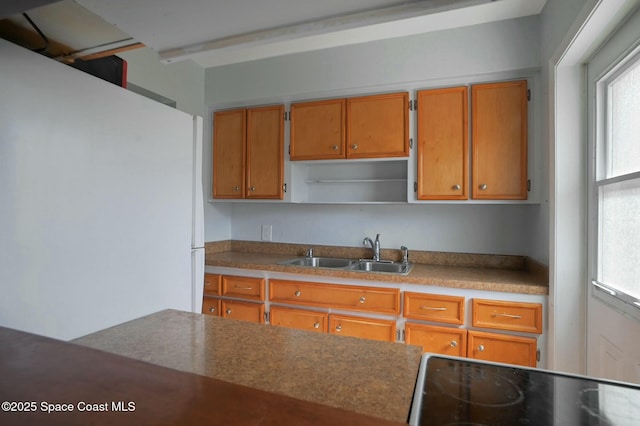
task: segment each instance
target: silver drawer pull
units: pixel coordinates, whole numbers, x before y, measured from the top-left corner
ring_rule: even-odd
[[[450,344],[450,345],[452,348],[456,348],[458,344],[457,341],[453,340]]]
[[[212,313],[216,311],[216,308],[212,307],[208,309],[210,310],[209,311]]]
[[[517,315],[502,313],[493,313],[492,312],[491,317],[503,317],[515,319],[521,319],[522,317],[521,315]]]
[[[298,297],[302,294],[301,293],[299,290],[297,291],[293,294],[297,297]]]
[[[318,323],[320,322],[315,322],[313,326],[315,329],[319,329],[320,324]]]
[[[462,187],[458,184],[454,185],[452,187],[453,190],[460,190],[461,188]]]
[[[231,309],[227,309],[226,312],[226,314],[230,315],[232,312],[232,310]]]
[[[246,290],[251,290],[254,288],[250,287],[246,287],[235,285],[234,286],[235,289]]]
[[[359,302],[362,304],[365,303],[366,299],[363,295],[362,297],[359,298]]]
[[[339,326],[336,326],[335,330],[338,332],[340,332],[342,329],[341,325],[337,325]]]
[[[482,345],[480,345],[477,347],[477,351],[479,352],[483,352],[485,349],[486,348]]]
[[[444,307],[436,307],[422,306],[419,308],[423,310],[440,311],[445,311],[448,309]]]

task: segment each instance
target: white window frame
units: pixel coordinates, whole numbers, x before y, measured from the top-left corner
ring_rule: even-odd
[[[609,85],[631,67],[640,64],[640,39],[626,51],[594,80],[589,81],[589,85],[595,85],[595,99],[590,99],[593,120],[592,135],[590,139],[591,165],[589,172],[589,197],[588,204],[590,220],[589,227],[589,275],[591,279],[591,287],[592,295],[623,313],[640,320],[640,299],[630,295],[619,289],[597,280],[601,260],[599,243],[600,223],[599,212],[601,188],[633,180],[640,179],[640,171],[612,177],[606,178],[607,162],[611,156],[606,154],[609,129],[608,127],[611,104]]]

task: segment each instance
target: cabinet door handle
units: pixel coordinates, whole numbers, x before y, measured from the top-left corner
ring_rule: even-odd
[[[477,351],[479,352],[483,352],[485,349],[486,348],[482,345],[480,345],[477,347]]]
[[[254,288],[250,287],[247,287],[235,285],[234,286],[235,289],[246,290],[251,290]]]
[[[356,144],[352,144],[351,147],[352,149],[356,150],[358,149],[358,145]]]
[[[216,311],[216,308],[212,307],[210,307],[209,310],[212,314],[213,313]]]
[[[231,309],[227,309],[226,312],[226,314],[230,315],[232,312],[232,310]]]
[[[339,147],[337,145],[333,145],[332,148],[334,151],[337,151]]]
[[[492,312],[491,317],[503,317],[515,319],[520,319],[523,317],[520,315],[509,314],[503,313],[493,313]]]
[[[339,326],[336,326],[335,330],[338,332],[340,332],[342,329],[341,325],[337,325]]]
[[[240,187],[239,186],[235,186],[234,189],[234,191],[238,192],[239,190],[240,192]]]
[[[456,348],[458,344],[457,341],[453,340],[454,341],[451,341],[450,345],[452,348]]]
[[[446,311],[447,309],[448,308],[442,307],[434,307],[424,306],[420,306],[420,309],[424,310],[439,311]]]
[[[485,190],[487,189],[487,185],[485,184],[481,184],[480,186],[479,184],[479,189],[481,190]]]
[[[313,326],[315,329],[319,329],[320,324],[318,323],[320,322],[315,322]]]
[[[455,190],[460,190],[461,188],[462,187],[458,184],[456,184],[452,186],[452,189]]]
[[[363,304],[363,302],[364,304],[366,300],[365,296],[361,296],[359,299],[359,303]]]
[[[301,293],[298,289],[298,291],[295,291],[294,295],[297,297],[298,297],[302,294]]]
[[[251,186],[250,189],[251,191],[255,191],[256,190],[255,186]]]

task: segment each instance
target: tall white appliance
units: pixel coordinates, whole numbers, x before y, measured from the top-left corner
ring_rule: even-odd
[[[167,308],[200,312],[204,267],[202,168],[202,119],[171,108],[0,39],[0,206],[0,326],[8,327],[67,340]]]

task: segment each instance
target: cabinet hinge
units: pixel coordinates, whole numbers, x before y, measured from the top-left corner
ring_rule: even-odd
[[[529,178],[527,181],[527,191],[530,192],[531,190],[531,181]]]
[[[529,89],[527,89],[527,100],[530,101],[531,101],[531,90]]]
[[[418,188],[418,184],[417,181],[414,181],[414,192],[418,193],[417,192]]]
[[[265,323],[269,323],[270,321],[270,317],[269,312],[265,312],[264,315],[264,317]]]
[[[413,149],[413,138],[410,138],[409,141],[409,145],[410,149]]]
[[[396,342],[404,342],[404,330],[397,330],[396,333]]]
[[[283,186],[283,192],[286,193],[287,191],[287,183],[284,183]]]
[[[284,121],[289,121],[290,119],[290,112],[285,111],[284,114]]]
[[[541,353],[539,349],[537,349],[536,354],[536,359],[539,363],[541,359]]]
[[[409,102],[409,110],[417,110],[418,106],[418,101],[416,100],[412,100],[410,101]]]

